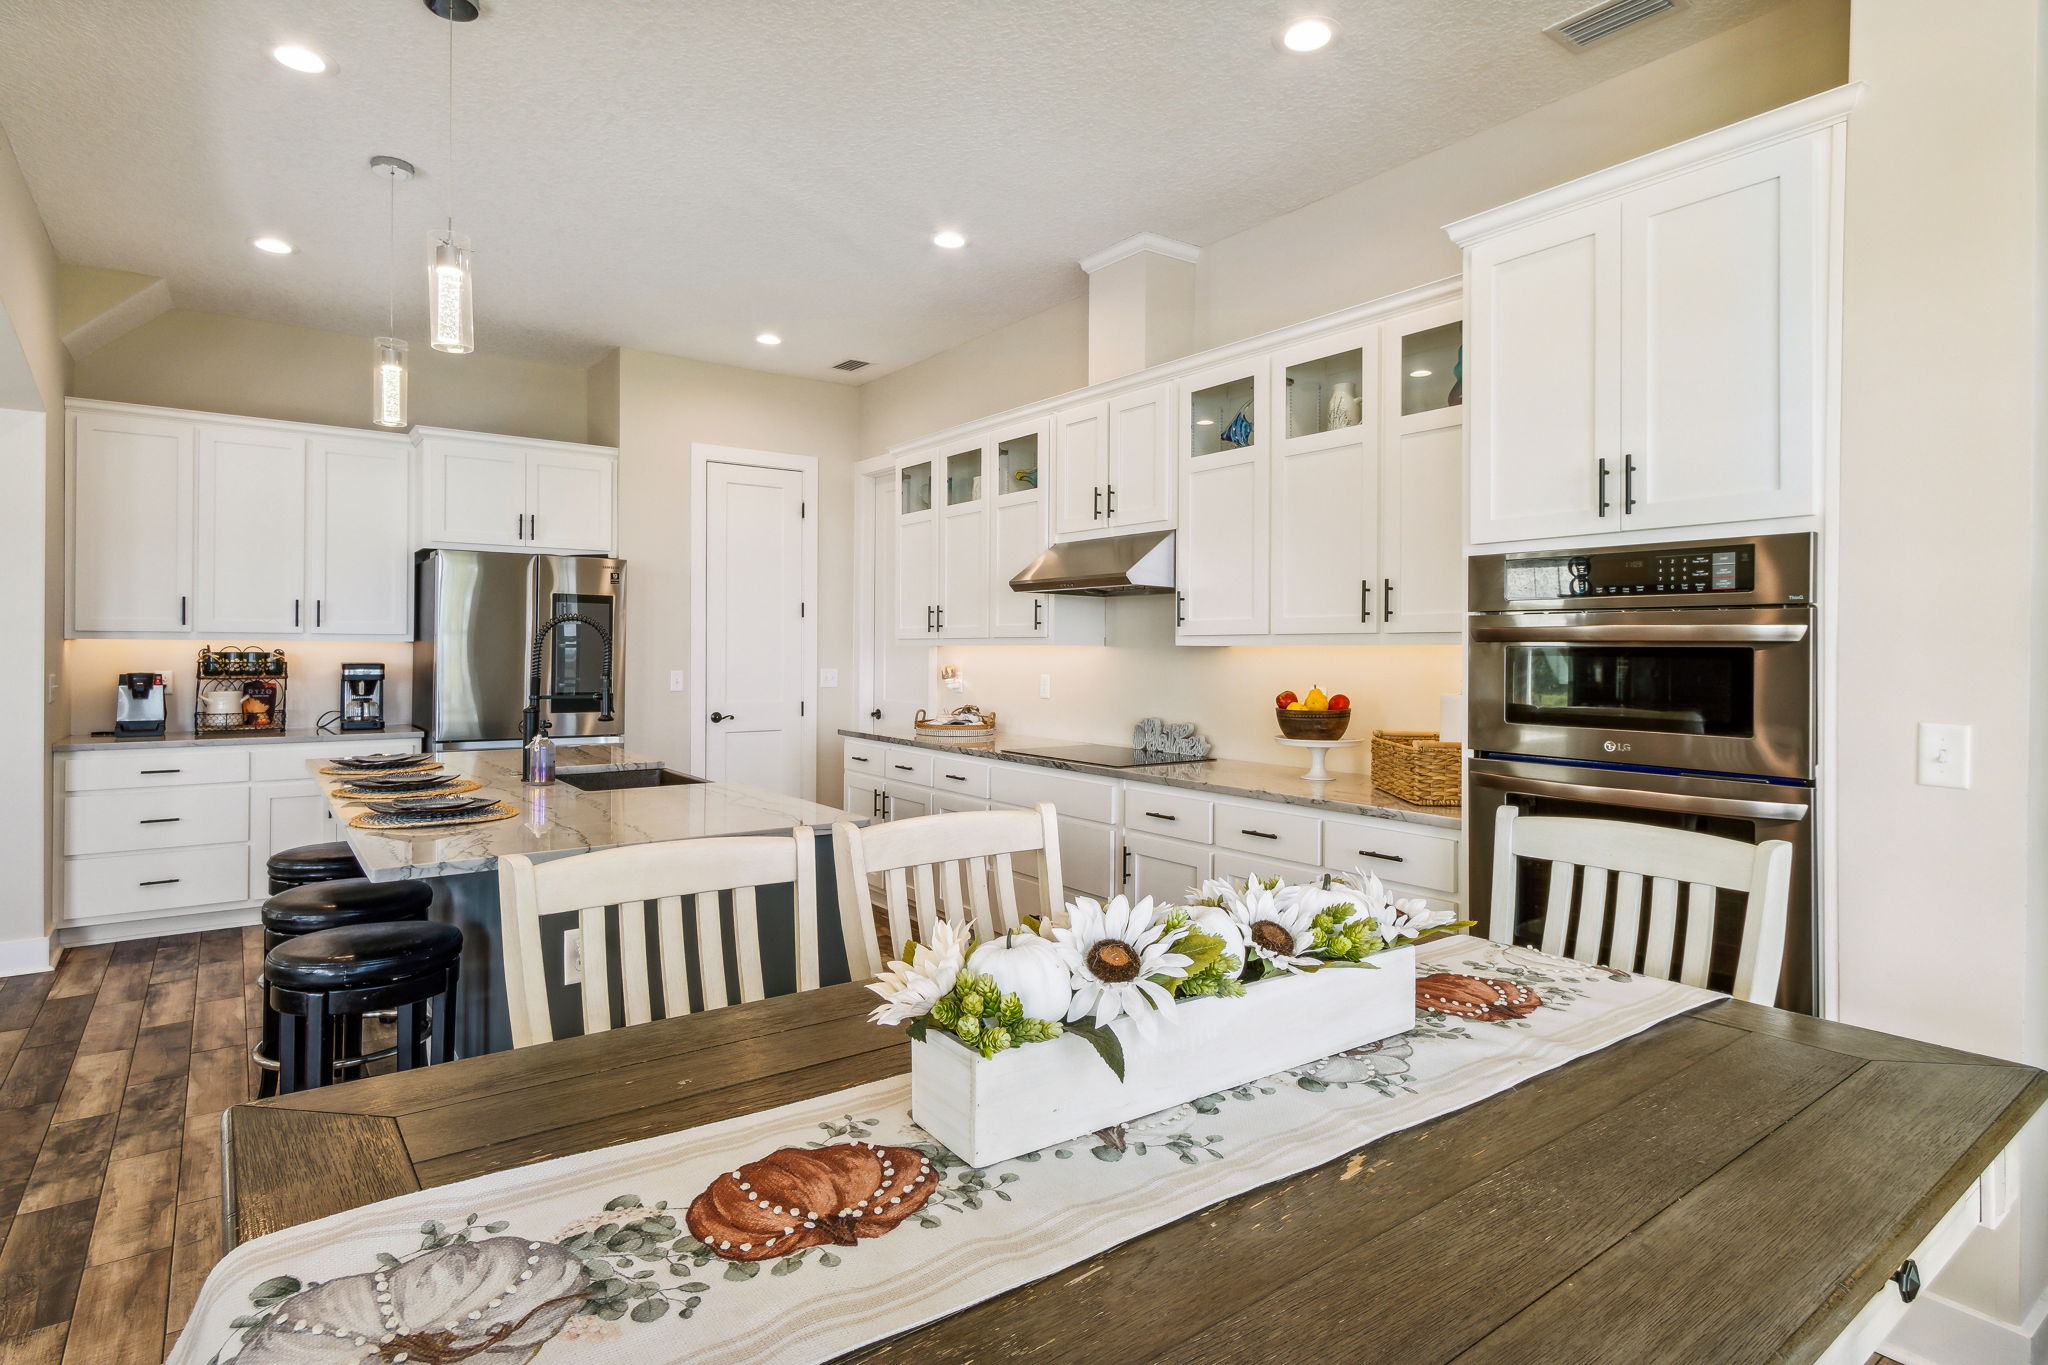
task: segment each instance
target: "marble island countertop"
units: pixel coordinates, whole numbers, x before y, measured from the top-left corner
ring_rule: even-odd
[[[782,832],[800,824],[821,827],[853,817],[835,808],[738,783],[704,783],[585,792],[559,781],[541,788],[521,784],[519,749],[444,751],[436,755],[448,773],[482,783],[478,795],[494,796],[519,808],[518,816],[472,826],[410,834],[349,828],[346,821],[365,810],[361,803],[333,795],[346,778],[318,776],[367,876],[377,881],[490,872],[501,855],[566,856],[605,848],[675,840]],[[661,767],[659,761],[612,746],[563,746],[558,752],[560,774]]]
[[[1023,749],[1048,749],[1080,742],[998,732],[986,740],[952,740],[931,738],[908,727],[875,726],[839,729],[842,737],[905,745],[936,751],[972,754],[979,757],[1187,789],[1212,795],[1275,801],[1323,810],[1453,830],[1462,829],[1462,806],[1432,807],[1413,804],[1372,787],[1369,775],[1337,773],[1328,782],[1312,783],[1303,780],[1304,766],[1285,766],[1226,759],[1117,768],[1017,752]]]

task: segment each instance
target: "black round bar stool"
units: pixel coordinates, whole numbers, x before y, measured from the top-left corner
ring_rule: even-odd
[[[265,902],[261,912],[266,956],[284,942],[305,935],[353,925],[425,921],[432,901],[432,889],[424,882],[409,880],[380,882],[357,878],[311,882],[280,891]],[[272,1096],[278,1091],[278,1014],[271,1008],[266,989],[261,1022],[261,1040],[250,1056],[260,1069],[259,1098]],[[352,1015],[345,1023],[343,1047],[349,1056],[361,1051],[360,1017]]]
[[[457,983],[463,934],[453,925],[431,922],[355,924],[287,939],[265,956],[266,997],[279,1019],[279,1086],[284,1095],[322,1086],[380,1056],[394,1055],[399,1071],[449,1061],[454,1033]],[[342,1046],[346,1023],[374,1010],[396,1010],[397,1041],[394,1049],[367,1056],[347,1054]]]
[[[273,895],[299,885],[348,878],[362,878],[364,871],[346,843],[337,841],[304,845],[276,852],[267,859],[268,891]]]

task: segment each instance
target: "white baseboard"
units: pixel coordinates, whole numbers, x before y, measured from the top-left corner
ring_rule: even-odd
[[[51,938],[44,936],[0,941],[0,976],[8,976],[49,971],[53,964],[53,950]]]
[[[76,923],[55,930],[54,941],[59,946],[112,942],[198,932],[211,929],[243,926],[260,923],[260,903],[204,910],[181,914],[168,914],[142,920],[114,921],[102,924]]]
[[[1880,1352],[1903,1365],[2036,1365],[2048,1356],[2048,1293],[2036,1301],[2019,1326],[2002,1322],[1927,1291],[1906,1312]]]

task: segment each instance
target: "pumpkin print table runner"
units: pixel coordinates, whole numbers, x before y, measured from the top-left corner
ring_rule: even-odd
[[[274,1233],[232,1251],[210,1274],[173,1356],[174,1365],[396,1365],[477,1360],[481,1365],[824,1361],[1031,1281],[1229,1197],[1329,1161],[1377,1138],[1463,1107],[1717,997],[1709,992],[1459,936],[1419,949],[1416,1030],[983,1169],[967,1168],[910,1122],[908,1075],[715,1124],[434,1188]]]

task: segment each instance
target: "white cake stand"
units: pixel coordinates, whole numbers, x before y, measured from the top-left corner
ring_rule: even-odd
[[[1332,780],[1332,776],[1327,770],[1325,764],[1327,751],[1340,748],[1354,746],[1363,742],[1357,739],[1317,740],[1293,739],[1278,735],[1278,742],[1286,746],[1311,750],[1310,763],[1303,780],[1314,782],[1326,782]]]

